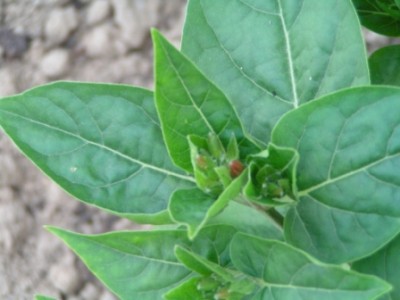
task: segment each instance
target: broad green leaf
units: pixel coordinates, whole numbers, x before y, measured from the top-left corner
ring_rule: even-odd
[[[0,125],[22,151],[28,157],[51,178],[70,194],[85,202],[129,218],[150,222],[165,221],[167,204],[170,196],[176,189],[194,187],[193,178],[187,176],[174,166],[170,160],[163,142],[162,135],[155,108],[152,93],[142,89],[120,85],[95,84],[64,82],[58,82],[33,89],[19,95],[0,100]]]
[[[35,300],[56,300],[56,298],[46,296],[40,295],[36,295],[34,299]]]
[[[188,229],[189,238],[192,239],[196,236],[209,219],[215,216],[223,210],[227,206],[229,202],[234,200],[240,193],[245,181],[247,178],[247,172],[243,172],[241,176],[237,177],[222,193],[221,195],[216,198],[196,188],[184,190],[178,190],[172,195],[169,206],[169,211],[173,220],[178,223],[185,225]]]
[[[390,85],[400,86],[400,45],[394,45],[379,49],[371,55],[369,59],[369,63],[371,74],[371,80],[373,84],[377,84]]]
[[[237,234],[233,239],[231,245],[231,258],[234,265],[237,269],[248,275],[259,279],[260,291],[251,299],[300,300],[323,300],[361,300],[374,299],[390,290],[390,285],[383,281],[372,276],[359,274],[344,269],[338,266],[324,264],[317,261],[305,253],[287,244],[277,241],[266,240],[243,234]]]
[[[174,289],[170,290],[167,294],[164,295],[164,299],[169,300],[189,300],[187,299],[194,300],[207,300],[209,299],[204,299],[204,297],[200,290],[197,287],[201,278],[197,277],[190,279]]]
[[[207,76],[218,85],[234,104],[247,131],[262,143],[267,144],[274,125],[284,113],[308,101],[339,89],[369,83],[369,76],[365,48],[358,19],[350,0],[332,1],[310,0],[236,0],[226,1],[204,0],[190,0],[187,15],[182,44],[182,51],[192,59]]]
[[[303,106],[284,116],[273,131],[272,140],[276,145],[295,149],[300,155],[297,172],[298,204],[288,212],[285,222],[285,236],[289,242],[324,261],[338,263],[359,259],[372,253],[396,236],[400,230],[400,178],[399,174],[400,162],[400,89],[385,87],[366,87],[350,89],[336,93]]]
[[[371,256],[364,259],[356,262],[351,265],[353,269],[360,272],[377,276],[385,280],[390,283],[393,287],[393,289],[390,294],[378,299],[383,300],[393,300],[400,299],[400,278],[399,274],[400,266],[400,236],[398,236],[383,248]]]
[[[373,31],[383,35],[392,36],[400,36],[400,11],[399,0],[352,0],[355,6],[360,17],[361,22],[364,26]]]
[[[174,252],[175,245],[184,246],[214,262],[224,264],[228,261],[229,257],[228,245],[231,234],[226,235],[231,229],[225,226],[211,226],[204,229],[195,241],[191,242],[187,239],[187,233],[183,230],[170,230],[126,232],[116,232],[98,235],[83,235],[52,227],[47,229],[61,239],[78,255],[95,276],[99,279],[113,292],[121,299],[128,299],[155,300],[162,299],[163,294],[182,283],[192,276],[192,272],[187,269],[177,261]]]
[[[212,218],[207,222],[210,224],[224,224],[232,226],[238,231],[270,239],[283,240],[283,230],[267,213],[259,210],[250,203],[245,201],[241,203],[234,201],[229,202],[228,206],[219,214]]]
[[[81,259],[93,274],[111,291],[121,299],[132,299],[155,300],[162,299],[162,295],[169,290],[190,278],[191,272],[176,260],[173,250],[175,244],[188,244],[184,231],[126,232],[117,232],[92,236],[79,234],[55,228],[47,229],[64,241]]]
[[[160,118],[167,147],[170,155],[175,164],[187,171],[192,171],[189,145],[186,137],[193,134],[204,137],[211,133],[217,135],[226,147],[232,135],[236,137],[242,157],[258,149],[245,136],[239,119],[231,103],[226,97],[206,76],[202,74],[192,62],[176,49],[156,31],[152,31],[155,53],[155,81],[156,105]]]

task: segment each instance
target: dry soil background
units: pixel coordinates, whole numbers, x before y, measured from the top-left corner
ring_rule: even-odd
[[[180,39],[185,4],[183,0],[5,0],[0,0],[0,96],[10,95],[42,83],[60,79],[105,82],[125,83],[152,87],[152,54],[149,27],[157,27],[171,40],[178,44]],[[64,299],[107,300],[115,298],[101,287],[72,253],[58,240],[41,228],[45,224],[52,224],[80,232],[97,233],[125,228],[134,228],[131,223],[111,216],[72,200],[17,152],[10,141],[0,132],[0,300],[16,300],[31,299],[35,291]]]
[[[60,79],[105,82],[125,83],[152,87],[152,54],[149,27],[158,27],[174,44],[179,44],[184,15],[185,0],[0,0],[0,96],[10,95],[42,83]],[[128,221],[115,218],[71,199],[18,153],[8,139],[0,132],[0,300],[18,300],[31,299],[34,293],[43,293],[63,299],[108,300],[114,299],[86,270],[80,261],[58,240],[41,228],[46,223],[85,233],[95,233],[135,227]],[[374,34],[368,34],[369,47],[373,48],[391,42]]]

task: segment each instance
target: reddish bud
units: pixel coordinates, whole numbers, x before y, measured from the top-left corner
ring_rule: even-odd
[[[229,166],[230,170],[230,174],[232,178],[235,178],[239,176],[242,172],[244,168],[243,164],[238,160],[234,160],[230,162]]]
[[[201,155],[198,155],[196,158],[196,163],[197,167],[203,170],[206,170],[207,169],[208,165],[207,161],[205,157]]]

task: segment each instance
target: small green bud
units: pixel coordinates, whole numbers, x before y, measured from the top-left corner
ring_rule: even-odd
[[[239,159],[239,150],[236,138],[233,134],[232,136],[227,147],[227,159],[228,161],[237,160]]]
[[[225,151],[223,146],[219,138],[216,134],[212,133],[209,133],[207,142],[208,144],[209,151],[212,156],[220,162],[225,158]]]

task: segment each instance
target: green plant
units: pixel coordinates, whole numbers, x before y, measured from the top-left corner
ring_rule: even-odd
[[[398,278],[400,217],[400,88],[370,85],[369,70],[358,17],[351,1],[190,0],[180,53],[156,31],[152,31],[155,53],[155,93],[131,86],[64,82],[49,84],[0,101],[0,125],[25,155],[70,194],[85,202],[136,222],[160,225],[149,231],[115,232],[98,235],[84,235],[53,227],[47,229],[63,240],[107,287],[122,299],[303,299],[398,299],[400,295]]]
[[[362,24],[369,29],[376,32],[380,34],[391,36],[400,36],[400,0],[352,0],[359,14]]]

